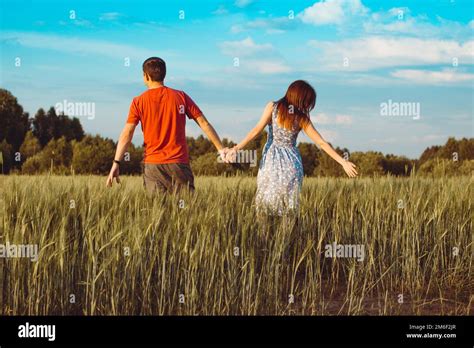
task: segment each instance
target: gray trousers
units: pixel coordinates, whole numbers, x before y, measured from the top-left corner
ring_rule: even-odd
[[[186,163],[153,164],[144,163],[143,166],[143,171],[144,185],[147,191],[151,193],[157,192],[174,192],[183,189],[194,191],[194,177],[190,165]]]

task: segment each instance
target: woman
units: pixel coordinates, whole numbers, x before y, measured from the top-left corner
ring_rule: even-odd
[[[270,214],[282,215],[286,212],[298,208],[299,198],[303,177],[303,169],[301,157],[296,145],[296,140],[299,133],[302,129],[310,139],[341,165],[349,177],[355,177],[357,173],[355,165],[341,157],[321,136],[314,127],[310,119],[310,111],[314,108],[316,100],[316,93],[312,86],[305,81],[297,80],[290,84],[285,96],[276,102],[271,102],[267,104],[260,120],[244,139],[229,152],[227,156],[232,160],[237,151],[241,150],[268,125],[268,139],[263,151],[257,179],[256,205],[258,211],[264,211]]]

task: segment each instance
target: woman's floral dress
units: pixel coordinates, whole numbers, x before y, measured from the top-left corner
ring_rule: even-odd
[[[263,151],[258,174],[257,179],[256,206],[258,211],[263,211],[272,215],[282,215],[290,210],[297,210],[299,203],[299,196],[301,189],[304,172],[303,171],[302,160],[299,151],[296,146],[296,139],[301,129],[295,125],[294,130],[288,130],[277,125],[277,103],[274,104],[272,115],[272,120],[268,132],[268,139]]]

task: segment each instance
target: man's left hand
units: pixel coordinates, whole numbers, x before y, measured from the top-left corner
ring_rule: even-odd
[[[119,175],[119,166],[117,163],[113,163],[112,167],[108,176],[106,184],[107,187],[111,187],[113,182],[114,177],[119,185],[120,182]]]

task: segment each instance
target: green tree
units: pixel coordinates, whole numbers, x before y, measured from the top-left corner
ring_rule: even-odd
[[[52,139],[58,139],[64,136],[67,141],[75,140],[79,141],[83,139],[84,135],[84,131],[78,118],[70,118],[66,115],[63,114],[57,115],[55,110],[52,106],[46,113],[41,107],[38,111],[33,119],[33,134],[38,138],[41,145],[44,146]]]
[[[37,137],[42,147],[46,145],[53,137],[53,131],[54,127],[53,122],[50,117],[46,115],[44,109],[40,108],[35,115],[33,119],[33,133],[35,137]]]
[[[45,160],[52,162],[53,168],[56,167],[63,169],[64,168],[68,169],[72,161],[73,151],[71,143],[67,141],[64,136],[60,138],[52,140],[46,145],[42,151],[42,156],[44,156]]]
[[[81,124],[78,118],[77,117],[73,117],[71,121],[70,120],[69,128],[71,131],[71,136],[70,140],[75,140],[79,141],[83,139],[85,135],[85,133]]]
[[[23,107],[18,103],[17,98],[12,95],[7,89],[0,89],[0,142],[4,140],[9,144],[12,145],[12,150],[17,152],[20,147],[30,126],[28,114],[23,111]]]
[[[424,150],[424,151],[421,155],[418,161],[418,165],[420,165],[429,160],[438,156],[438,153],[441,147],[442,146],[431,146]]]
[[[5,138],[4,140],[0,142],[0,151],[2,158],[3,162],[2,169],[2,174],[6,174],[9,173],[13,165],[13,146],[7,142]]]
[[[451,136],[443,146],[433,146],[428,148],[423,152],[418,161],[419,166],[432,159],[440,158],[450,160],[456,160],[461,161],[474,159],[474,138],[466,139],[468,138],[462,138],[461,140],[457,140]]]
[[[32,130],[28,131],[22,144],[20,147],[21,159],[23,162],[27,160],[27,158],[31,157],[40,152],[41,150],[41,145],[38,139],[34,136]]]
[[[112,164],[114,153],[115,155],[115,144],[112,140],[96,135],[97,136],[86,135],[80,142],[76,141],[73,141],[73,154],[72,165],[75,173],[98,174],[103,175],[108,173]]]
[[[305,175],[309,176],[313,175],[316,167],[318,166],[319,162],[318,158],[320,154],[320,152],[315,144],[309,143],[303,143],[298,144],[298,148],[301,156]]]
[[[346,175],[341,165],[324,152],[319,150],[318,162],[318,166],[315,168],[314,173],[315,176],[334,177],[341,177]],[[345,148],[341,149],[338,147],[334,150],[341,156],[349,155],[349,151]],[[351,154],[351,161],[355,162],[354,161]],[[357,163],[354,164],[358,165]]]
[[[68,141],[75,140],[81,141],[84,136],[84,132],[81,124],[80,123],[79,119],[75,117],[71,119],[67,116],[63,114],[57,115],[54,134],[55,139],[64,135]]]
[[[142,171],[141,167],[141,163],[143,158],[143,147],[137,147],[131,144],[125,154],[120,166],[120,174],[140,174]]]
[[[70,172],[70,166],[72,159],[72,146],[71,142],[68,142],[64,136],[58,139],[53,139],[39,152],[27,158],[22,167],[22,172],[26,174],[32,174],[52,171],[53,173],[62,174],[66,174]]]
[[[197,175],[205,175],[209,176],[226,175],[230,175],[235,174],[237,166],[230,164],[223,163],[218,160],[219,156],[216,152],[213,153],[209,152],[199,157],[191,162],[191,166],[194,174]]]
[[[402,176],[409,175],[414,165],[414,161],[407,158],[403,156],[398,156],[389,154],[384,157],[382,161],[382,165],[384,173],[389,173],[396,176]]]
[[[459,157],[459,146],[458,142],[454,137],[450,137],[444,146],[442,146],[438,154],[439,158],[450,159],[451,159],[455,156],[455,152]]]
[[[42,156],[38,153],[30,157],[28,157],[21,167],[21,170],[23,174],[36,174],[47,171],[48,170],[47,165],[43,164]]]
[[[361,152],[356,152],[352,153],[350,157],[350,161],[356,164],[359,175],[363,176],[384,175],[385,171],[383,166],[384,164],[384,156],[381,152],[369,151],[365,153]]]
[[[211,141],[206,138],[202,135],[199,135],[196,139],[188,137],[187,136],[188,149],[190,158],[193,159],[197,158],[207,153],[216,152],[214,146]]]
[[[469,139],[465,138],[463,138],[457,142],[458,147],[457,145],[458,159],[460,161],[469,160],[473,160],[474,158],[474,138]]]

